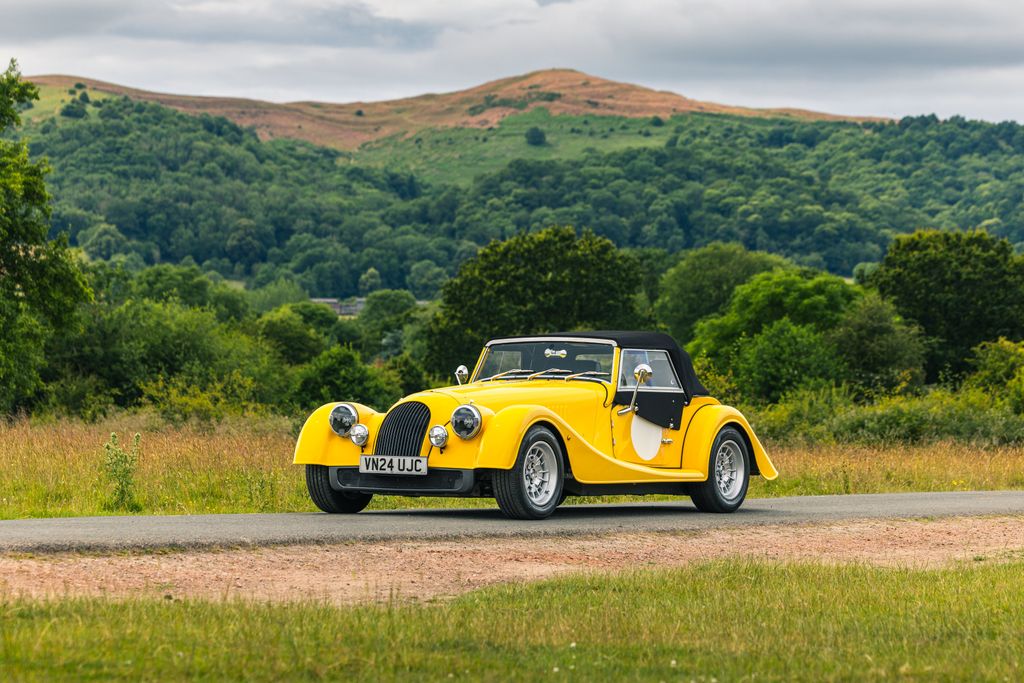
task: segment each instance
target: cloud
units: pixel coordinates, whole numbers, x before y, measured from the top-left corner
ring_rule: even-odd
[[[145,3],[121,0],[5,0],[0,38],[28,73],[58,72],[79,74],[157,90],[276,99],[367,100],[449,90],[531,70],[559,66],[679,92],[691,97],[756,106],[795,106],[854,114],[898,115],[934,112],[1000,120],[1021,116],[1024,94],[1020,94],[1024,65],[1024,6],[1012,1],[822,0],[505,0],[155,0]]]

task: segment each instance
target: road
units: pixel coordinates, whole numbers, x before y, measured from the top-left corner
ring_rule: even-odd
[[[135,549],[225,547],[418,539],[448,539],[464,537],[594,534],[621,532],[666,532],[761,524],[801,524],[853,519],[993,515],[1024,515],[1024,491],[995,491],[819,496],[748,500],[739,512],[729,515],[699,514],[688,502],[565,506],[548,520],[536,522],[508,521],[495,509],[448,509],[366,512],[356,515],[334,515],[303,513],[61,518],[0,521],[0,552],[113,551]]]

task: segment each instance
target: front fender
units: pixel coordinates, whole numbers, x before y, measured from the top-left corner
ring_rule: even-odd
[[[698,409],[688,425],[684,439],[682,465],[682,469],[700,471],[707,478],[709,461],[712,445],[720,430],[731,423],[746,435],[755,462],[761,476],[768,480],[776,479],[778,473],[746,418],[735,408],[719,404],[710,404]]]
[[[332,402],[324,405],[317,409],[307,418],[297,440],[293,460],[293,464],[312,464],[336,466],[353,466],[359,464],[359,455],[364,450],[352,443],[348,438],[342,438],[335,434],[329,424],[329,414],[340,402]],[[370,441],[365,447],[368,452],[372,452],[372,444],[384,415],[365,405],[349,402],[358,412],[360,422],[370,428]]]

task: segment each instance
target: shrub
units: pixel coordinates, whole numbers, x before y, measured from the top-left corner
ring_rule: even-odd
[[[546,136],[543,130],[535,126],[528,129],[525,134],[526,143],[532,146],[542,146],[546,144]]]
[[[65,105],[60,109],[60,115],[64,117],[78,119],[84,118],[87,114],[86,106],[81,101],[74,100]]]
[[[736,363],[737,383],[746,394],[758,399],[774,402],[787,392],[798,387],[831,382],[839,378],[838,362],[833,347],[817,332],[809,326],[795,325],[787,318],[783,318],[766,327],[749,341],[741,341]]]
[[[1024,342],[1013,342],[1001,337],[996,341],[983,342],[974,348],[970,364],[974,370],[965,381],[965,386],[977,388],[997,395],[1005,390],[1007,386],[1024,367]]]
[[[136,498],[135,489],[135,473],[138,466],[140,451],[139,446],[141,437],[139,433],[135,433],[129,450],[125,450],[120,444],[116,433],[111,433],[110,439],[104,446],[105,453],[103,463],[103,467],[105,475],[112,488],[111,494],[104,507],[109,510],[137,512],[142,509]]]

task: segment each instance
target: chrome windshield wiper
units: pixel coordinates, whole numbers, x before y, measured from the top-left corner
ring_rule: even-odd
[[[548,374],[563,374],[567,373],[571,374],[573,371],[564,369],[557,368],[550,368],[545,370],[532,373],[525,379],[529,380]]]
[[[597,379],[601,376],[606,376],[610,377],[610,373],[602,371],[585,371],[583,372],[576,373],[563,377],[565,381],[576,379]]]
[[[530,372],[529,370],[523,369],[511,369],[494,375],[490,377],[484,379],[479,381],[489,381],[498,379],[514,374],[518,374]]]

